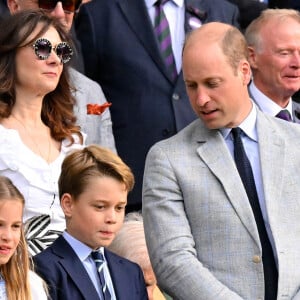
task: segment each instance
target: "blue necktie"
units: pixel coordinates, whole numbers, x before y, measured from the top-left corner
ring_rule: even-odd
[[[170,0],[158,0],[154,5],[155,9],[154,31],[158,41],[163,59],[168,70],[173,80],[177,79],[177,72],[176,68],[175,61],[172,49],[172,44],[169,26],[169,24],[163,10],[163,5]]]
[[[99,251],[92,251],[91,253],[91,257],[92,257],[95,263],[96,267],[98,271],[99,276],[101,285],[102,295],[104,300],[111,300],[111,296],[106,283],[104,275],[104,269],[103,271],[105,260],[104,262],[104,258],[101,252]]]
[[[233,140],[234,146],[234,157],[238,171],[246,191],[256,222],[260,240],[262,248],[262,258],[264,271],[265,291],[265,300],[273,300],[277,298],[278,274],[273,252],[271,244],[266,231],[265,225],[259,203],[256,187],[252,170],[251,165],[244,149],[242,140],[241,136],[244,132],[238,127],[232,129]]]

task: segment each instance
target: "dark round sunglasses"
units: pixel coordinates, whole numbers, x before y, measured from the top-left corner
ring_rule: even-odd
[[[71,60],[73,53],[73,51],[71,47],[68,43],[64,42],[62,42],[58,43],[54,48],[51,43],[48,39],[42,38],[40,38],[36,40],[32,46],[38,59],[42,60],[46,60],[50,55],[52,50],[53,49],[57,55],[64,64]]]
[[[69,12],[71,13],[76,12],[79,8],[79,7],[82,2],[82,0],[39,0],[38,2],[39,8],[47,10],[53,10],[56,6],[58,2],[61,2],[62,4],[63,9],[65,12]]]

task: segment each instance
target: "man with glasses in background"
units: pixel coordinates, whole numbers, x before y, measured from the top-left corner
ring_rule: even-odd
[[[107,106],[106,99],[101,88],[98,84],[79,72],[73,68],[69,68],[71,81],[72,85],[75,89],[74,95],[76,100],[75,112],[77,117],[77,122],[83,132],[87,134],[86,144],[97,144],[110,149],[116,152],[115,143],[112,131],[112,125],[110,113],[108,106],[103,112],[92,112],[92,114],[88,114],[87,109],[88,104],[96,105],[101,111],[101,106],[103,109]],[[82,0],[65,0],[61,1],[53,0],[7,0],[7,6],[12,14],[22,10],[31,9],[43,9],[49,12],[51,16],[61,21],[65,26],[67,30],[71,30],[75,12],[79,10]]]

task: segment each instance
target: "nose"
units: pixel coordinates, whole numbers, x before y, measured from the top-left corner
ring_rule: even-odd
[[[196,102],[199,107],[204,107],[209,101],[209,97],[204,88],[198,87],[197,94]]]
[[[297,51],[296,53],[295,51],[291,58],[290,65],[293,68],[298,68],[296,69],[300,68],[300,52]]]
[[[62,61],[61,60],[56,53],[54,49],[52,49],[52,50],[49,57],[47,59],[47,63],[50,64],[55,65],[62,64]]]
[[[55,18],[59,20],[63,23],[65,22],[65,13],[63,9],[62,2],[58,1],[54,9],[51,11],[50,15]]]
[[[0,236],[1,240],[6,241],[7,241],[11,240],[12,236],[12,233],[11,228],[2,228]]]
[[[116,223],[116,214],[117,214],[114,208],[109,208],[107,211],[106,218],[106,222],[109,223]]]

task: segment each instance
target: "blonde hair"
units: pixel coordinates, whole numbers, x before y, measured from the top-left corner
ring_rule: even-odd
[[[29,276],[30,262],[25,239],[23,228],[21,227],[20,240],[15,252],[10,259],[6,264],[0,266],[0,270],[3,278],[5,282],[7,297],[8,300],[32,300],[29,280]],[[23,196],[20,192],[8,178],[0,175],[0,201],[5,200],[17,200],[21,202],[24,208],[25,201]]]
[[[253,47],[258,51],[263,51],[263,38],[261,35],[261,31],[267,23],[271,21],[275,21],[282,22],[288,19],[292,19],[300,24],[300,12],[292,9],[267,9],[262,11],[259,17],[253,20],[247,28],[245,32],[245,37],[247,41],[248,46]]]
[[[124,184],[128,192],[132,190],[134,183],[134,176],[130,169],[121,159],[118,155],[109,150],[96,145],[90,145],[80,150],[76,150],[70,153],[64,160],[62,164],[60,177],[58,182],[60,199],[64,193],[68,193],[76,199],[79,195],[83,193],[92,178],[98,177],[111,177]]]

